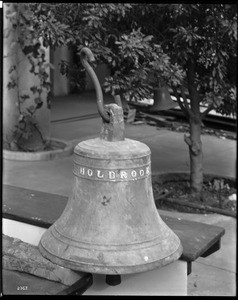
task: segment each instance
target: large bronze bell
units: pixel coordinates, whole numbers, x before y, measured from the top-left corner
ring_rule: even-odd
[[[154,202],[151,179],[150,149],[145,144],[124,137],[123,109],[116,104],[110,104],[104,107],[104,114],[100,113],[103,119],[103,124],[100,137],[81,142],[74,148],[74,165],[73,169],[74,177],[73,188],[64,211],[58,220],[45,232],[40,241],[39,248],[42,255],[55,263],[68,268],[92,273],[109,274],[121,274],[134,273],[146,271],[169,264],[180,257],[182,252],[182,247],[179,239],[175,234],[162,220],[157,210]],[[91,54],[88,48],[82,48],[81,53],[81,59],[85,53],[89,58]],[[98,106],[102,105],[102,100],[98,98]],[[88,70],[89,66],[84,60],[84,65]],[[96,97],[101,97],[100,90]],[[94,81],[97,89],[99,83]],[[102,106],[99,112],[103,111]]]
[[[150,110],[152,112],[167,110],[175,107],[179,105],[178,104],[172,100],[172,99],[167,86],[165,86],[154,90],[154,102]]]

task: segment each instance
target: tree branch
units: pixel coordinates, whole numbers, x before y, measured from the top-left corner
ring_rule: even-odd
[[[173,91],[177,99],[177,101],[181,109],[184,113],[186,117],[189,117],[188,112],[183,104],[180,99],[180,97],[176,89],[173,89]]]
[[[181,89],[181,93],[184,103],[185,108],[189,111],[190,109],[188,103],[187,98],[184,91],[184,87],[182,84]]]
[[[213,108],[214,110],[214,106],[213,103],[210,103],[210,104],[205,111],[200,114],[201,118],[202,121],[208,114]]]
[[[188,105],[188,103],[184,101],[184,105],[183,103],[180,99],[180,97],[177,91],[178,90],[173,89],[173,91],[177,99],[177,101],[181,109],[184,113],[187,118],[192,117],[193,119],[193,114],[191,110]],[[184,100],[184,96],[187,97],[185,95],[182,95],[183,97]]]

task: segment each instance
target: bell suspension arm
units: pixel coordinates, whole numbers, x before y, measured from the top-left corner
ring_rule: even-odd
[[[93,69],[90,65],[89,62],[91,63],[95,61],[94,55],[90,49],[86,47],[83,47],[79,53],[81,62],[87,72],[92,80],[93,83],[96,91],[97,104],[98,110],[99,113],[105,122],[108,123],[110,122],[110,118],[104,107],[102,90],[98,79],[96,74]]]

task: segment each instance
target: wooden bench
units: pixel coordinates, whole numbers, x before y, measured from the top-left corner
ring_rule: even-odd
[[[48,228],[60,217],[67,202],[68,198],[63,196],[58,195],[7,185],[3,185],[3,195],[2,214],[3,218],[9,219],[37,226],[45,228]],[[196,260],[199,257],[206,257],[211,254],[220,249],[221,239],[225,232],[223,228],[217,226],[209,225],[198,222],[190,221],[179,218],[174,218],[159,213],[164,222],[177,234],[181,241],[183,248],[183,252],[180,259],[187,262],[187,276],[192,272],[192,262]]]

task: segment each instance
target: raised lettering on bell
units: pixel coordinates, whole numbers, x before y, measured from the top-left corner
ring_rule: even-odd
[[[115,181],[125,181],[136,180],[144,178],[150,175],[150,167],[149,165],[140,167],[135,169],[129,169],[125,170],[117,169],[113,170],[97,169],[85,167],[77,165],[74,165],[74,169],[73,172],[76,176],[93,179],[94,180]]]

